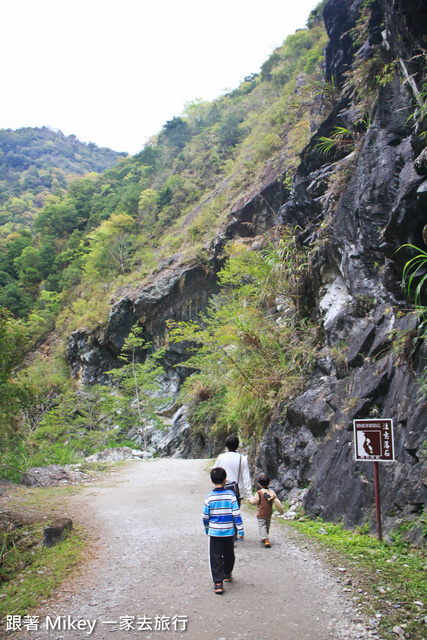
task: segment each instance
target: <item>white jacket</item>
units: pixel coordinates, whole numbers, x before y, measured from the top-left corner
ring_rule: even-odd
[[[219,455],[214,466],[224,468],[227,475],[227,482],[238,482],[241,499],[246,496],[247,499],[252,498],[251,486],[251,482],[248,464],[247,457],[237,452],[228,451],[228,452]],[[240,466],[240,476],[239,473],[239,464]]]

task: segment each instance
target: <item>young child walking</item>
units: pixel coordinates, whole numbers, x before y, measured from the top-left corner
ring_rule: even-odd
[[[261,541],[266,548],[270,548],[271,544],[269,538],[270,525],[274,506],[281,515],[284,511],[281,503],[273,490],[269,488],[270,480],[269,476],[265,474],[261,474],[258,479],[259,490],[248,502],[258,506],[257,514],[259,531]]]
[[[209,537],[209,554],[211,575],[214,583],[214,592],[221,595],[224,591],[223,582],[231,582],[235,560],[234,547],[234,535],[236,526],[240,541],[244,539],[243,524],[235,494],[230,489],[225,489],[226,479],[226,471],[220,467],[212,469],[210,476],[215,488],[206,496],[203,507],[203,522],[206,533]]]

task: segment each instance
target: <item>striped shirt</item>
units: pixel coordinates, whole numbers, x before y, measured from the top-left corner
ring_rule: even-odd
[[[203,507],[203,522],[207,535],[219,537],[233,536],[235,531],[235,525],[238,530],[239,534],[243,536],[243,524],[239,509],[239,506],[235,494],[228,489],[216,488],[206,496]]]

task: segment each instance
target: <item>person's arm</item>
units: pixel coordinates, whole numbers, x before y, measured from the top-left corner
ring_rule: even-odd
[[[208,534],[209,526],[210,513],[209,506],[205,500],[203,507],[203,524],[205,529],[205,533]]]
[[[282,504],[276,495],[273,503],[279,514],[283,515],[284,513],[283,505]]]
[[[236,499],[234,498],[231,503],[231,507],[234,523],[238,533],[240,539],[244,539],[244,533],[242,517],[241,516],[238,503]]]
[[[258,505],[260,499],[259,496],[258,492],[256,492],[255,495],[248,498],[248,502],[253,505]]]
[[[246,497],[248,500],[252,498],[251,483],[249,468],[247,458],[246,456],[242,456],[242,460],[241,471],[244,489]]]

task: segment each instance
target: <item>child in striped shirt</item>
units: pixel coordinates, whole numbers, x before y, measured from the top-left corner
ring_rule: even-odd
[[[213,468],[210,475],[215,488],[206,496],[203,507],[203,522],[206,533],[209,537],[209,553],[211,574],[214,584],[214,592],[221,595],[224,591],[222,582],[230,582],[232,578],[232,572],[235,560],[234,547],[234,534],[236,526],[240,540],[244,539],[243,524],[235,494],[231,490],[225,489],[226,479],[226,472],[222,467]]]

